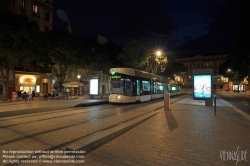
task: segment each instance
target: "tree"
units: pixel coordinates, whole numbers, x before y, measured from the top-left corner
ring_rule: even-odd
[[[68,32],[60,29],[54,29],[50,34],[50,39],[51,43],[49,51],[49,55],[51,59],[54,64],[52,67],[52,74],[54,74],[57,78],[60,92],[62,89],[62,85],[68,73],[76,69],[77,59],[79,52],[79,47],[78,39],[74,36]]]
[[[78,70],[79,70],[86,75],[89,73],[94,73],[94,71],[102,71],[102,72],[107,74],[109,73],[109,69],[113,67],[123,67],[124,65],[117,57],[122,51],[122,47],[113,43],[108,42],[108,43],[103,44],[99,44],[96,39],[95,37],[92,36],[82,39],[81,48],[81,54],[78,55],[81,56],[77,59],[80,59],[77,61],[78,65]]]
[[[182,63],[175,61],[175,58],[173,57],[169,57],[169,60],[165,70],[162,74],[163,76],[172,78],[174,75],[175,74],[179,74],[183,76],[187,74],[186,73],[187,69],[186,68]]]
[[[151,54],[152,54],[149,48],[148,44],[140,40],[136,39],[131,42],[127,43],[123,48],[123,52],[122,53],[118,55],[118,59],[122,61],[125,65],[126,67],[130,67],[136,69],[141,69],[145,68],[145,66],[150,58],[151,58]]]
[[[32,22],[28,20],[26,16],[22,15],[16,15],[10,12],[0,13],[0,71],[2,76],[3,88],[3,100],[7,100],[8,88],[9,76],[11,71],[14,70],[15,66],[19,64],[21,60],[25,61],[31,57],[36,55],[36,50],[33,43],[35,43],[39,37],[40,34],[38,26],[36,22]]]

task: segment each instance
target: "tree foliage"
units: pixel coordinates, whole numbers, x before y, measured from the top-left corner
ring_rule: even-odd
[[[131,42],[127,43],[123,48],[123,52],[122,53],[118,55],[118,59],[122,61],[125,65],[126,67],[130,67],[136,69],[143,69],[148,61],[151,57],[151,51],[149,48],[148,44],[140,40],[136,39]]]
[[[109,73],[109,69],[113,67],[121,67],[125,65],[117,58],[118,56],[122,51],[122,47],[113,43],[107,42],[109,43],[99,44],[97,41],[95,37],[87,37],[89,38],[84,38],[81,47],[81,54],[78,56],[82,56],[81,57],[78,62],[79,63],[78,68],[82,70],[83,71],[87,71],[91,73],[93,73],[93,71],[102,71],[102,72],[107,74]]]
[[[51,66],[52,70],[52,72],[57,78],[59,86],[59,89],[62,90],[62,85],[65,79],[67,74],[72,71],[75,70],[77,62],[77,58],[79,54],[78,39],[74,36],[66,31],[59,29],[54,29],[49,35],[50,41],[49,56],[53,62],[53,66]]]
[[[172,56],[173,57],[169,57],[169,60],[166,66],[166,67],[165,71],[160,75],[162,75],[166,77],[173,78],[175,74],[179,74],[183,76],[186,75],[187,70],[185,66],[181,63],[174,60],[176,59]]]
[[[39,29],[37,23],[29,21],[26,16],[22,15],[16,15],[10,12],[0,13],[0,71],[2,76],[3,88],[4,92],[3,93],[3,100],[7,100],[8,89],[7,87],[9,80],[9,75],[11,70],[14,70],[15,66],[18,65],[21,61],[25,64],[29,62],[27,61],[36,55],[36,49],[33,43],[36,42],[40,35]]]

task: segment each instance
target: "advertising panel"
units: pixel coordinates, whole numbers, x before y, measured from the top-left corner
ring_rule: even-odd
[[[194,99],[207,99],[212,98],[212,76],[209,74],[203,74],[201,75],[194,75],[194,90],[193,95]]]
[[[98,95],[98,78],[91,78],[90,81],[90,95]]]

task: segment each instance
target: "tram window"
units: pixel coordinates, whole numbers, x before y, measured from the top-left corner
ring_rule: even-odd
[[[150,81],[142,81],[142,91],[150,91]]]
[[[125,95],[129,96],[133,96],[133,82],[130,82],[132,81],[128,79],[126,80],[125,81]]]
[[[110,84],[110,93],[113,94],[124,94],[124,91],[123,82],[119,80],[120,81],[116,80],[118,81],[111,79]]]

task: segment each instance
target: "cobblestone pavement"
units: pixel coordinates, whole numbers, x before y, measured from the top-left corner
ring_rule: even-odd
[[[250,147],[250,121],[229,107],[220,99],[217,100],[217,116],[214,116],[213,107],[209,106],[205,106],[204,101],[195,101],[190,97],[171,105],[171,111],[165,111],[162,109],[158,114],[136,127],[85,156],[85,166],[106,166],[110,165],[114,166],[129,165],[133,166],[158,165],[172,165],[176,166],[181,165],[185,166],[186,165],[226,165],[224,166],[233,165],[250,165],[250,157],[249,153]],[[227,152],[231,152],[235,153],[238,149],[237,155],[241,152],[241,158],[233,160]]]

